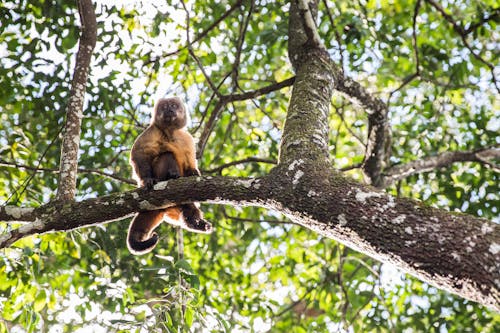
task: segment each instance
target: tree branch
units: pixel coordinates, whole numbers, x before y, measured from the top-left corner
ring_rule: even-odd
[[[366,176],[369,183],[375,186],[380,186],[381,182],[381,177],[385,161],[390,153],[388,142],[390,142],[391,133],[388,124],[388,106],[381,100],[372,96],[368,91],[357,82],[347,77],[343,76],[337,79],[335,89],[345,94],[351,99],[359,103],[368,114],[368,138],[366,146],[365,157],[363,165],[363,171]]]
[[[498,20],[500,17],[500,8],[495,8],[497,9],[493,9],[493,13],[487,16],[483,16],[478,22],[472,23],[465,29],[464,28],[463,33],[467,35],[474,31],[485,23],[491,20]]]
[[[273,92],[292,85],[295,81],[295,77],[292,77],[283,81],[271,84],[262,88],[251,91],[238,94],[224,95],[220,96],[220,97],[204,127],[200,136],[197,147],[197,158],[201,158],[201,154],[204,150],[209,137],[212,132],[217,120],[227,104],[231,102],[248,100]]]
[[[329,131],[328,122],[330,103],[335,83],[339,75],[339,71],[330,58],[323,45],[315,42],[308,42],[310,36],[315,34],[307,30],[316,29],[313,23],[307,17],[317,12],[317,3],[308,4],[313,8],[303,9],[304,3],[299,3],[303,0],[296,0],[291,2],[289,22],[289,41],[288,48],[289,58],[297,74],[295,80],[280,145],[279,163],[290,166],[303,163],[307,161],[314,161],[315,168],[329,168],[328,137]]]
[[[495,159],[500,159],[500,148],[485,148],[472,151],[465,151],[445,152],[436,156],[432,156],[404,164],[394,166],[388,169],[383,176],[381,187],[388,187],[397,181],[408,177],[414,174],[431,171],[443,167],[447,167],[456,162],[475,162],[486,163],[491,167],[498,171],[499,166],[492,163],[488,160]]]
[[[316,14],[317,10],[317,1],[311,0],[298,0],[297,3],[303,25],[303,29],[307,37],[307,44],[312,47],[316,48],[320,48],[326,51],[326,49],[323,44],[319,36],[314,17],[317,15],[312,13],[311,6]]]
[[[45,172],[58,173],[61,171],[58,169],[52,168],[38,167],[34,167],[14,162],[8,162],[0,159],[0,166],[8,167],[13,168],[19,168],[33,171],[38,172]],[[118,176],[101,170],[95,169],[78,168],[77,171],[79,173],[88,173],[95,174],[99,175],[122,182],[134,185],[137,183],[130,179]]]
[[[328,170],[308,170],[306,164],[297,163],[289,166],[279,166],[267,177],[256,179],[247,179],[223,177],[185,177],[156,184],[152,192],[142,189],[76,202],[53,202],[35,209],[14,207],[4,207],[0,209],[0,217],[4,220],[23,220],[32,222],[0,235],[0,249],[25,236],[55,231],[64,231],[109,222],[127,217],[137,211],[152,210],[193,201],[244,206],[257,206],[281,212],[293,222],[312,230],[323,236],[337,240],[358,251],[384,262],[391,263],[439,288],[447,290],[500,311],[500,292],[496,281],[500,281],[500,226],[486,220],[427,207],[413,200],[395,198],[385,193],[347,179]],[[296,177],[300,170],[302,177]]]
[[[218,173],[222,171],[224,169],[233,166],[241,164],[243,164],[251,162],[264,163],[273,164],[277,164],[277,161],[274,160],[255,157],[250,157],[239,160],[236,160],[219,166],[215,168],[207,170],[204,170],[203,173]]]
[[[238,0],[222,15],[203,31],[195,37],[191,43],[193,44],[201,40],[208,35],[208,33],[216,27],[233,12],[242,4],[243,0]],[[181,51],[187,48],[189,44],[176,49],[176,50],[165,53],[160,57],[151,59],[145,64],[149,65],[149,64],[157,61],[161,58],[165,58],[177,54]]]
[[[78,0],[78,4],[82,33],[80,39],[79,48],[77,54],[76,62],[66,114],[66,120],[61,149],[59,181],[57,196],[57,200],[73,200],[76,189],[76,178],[78,163],[78,152],[80,140],[81,124],[83,113],[83,106],[90,63],[93,51],[96,44],[97,26],[94,8],[91,0]]]
[[[486,65],[490,70],[492,76],[492,80],[494,85],[500,94],[500,88],[497,81],[495,73],[495,66],[484,59],[479,54],[475,52],[469,44],[467,40],[467,31],[453,19],[453,17],[446,12],[444,8],[433,0],[424,0],[434,8],[444,17],[446,21],[452,25],[453,29],[460,37],[464,45],[471,53],[476,59]]]

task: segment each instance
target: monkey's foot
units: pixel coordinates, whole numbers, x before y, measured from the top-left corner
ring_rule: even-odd
[[[191,218],[193,219],[186,219],[185,222],[185,229],[194,232],[199,233],[203,233],[207,234],[212,232],[213,228],[211,224],[207,221],[203,219],[197,219]]]

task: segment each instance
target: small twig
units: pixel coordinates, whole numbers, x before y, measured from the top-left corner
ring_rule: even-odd
[[[216,27],[242,4],[243,0],[238,0],[224,14],[216,20],[208,27],[193,39],[192,44],[196,43],[205,37],[211,31]],[[177,49],[177,50],[165,53],[160,57],[149,60],[146,64],[149,64],[157,61],[161,58],[165,58],[173,55],[177,55],[180,52],[188,47],[188,45],[186,45]]]
[[[388,169],[383,176],[383,185],[386,187],[401,179],[406,178],[414,174],[431,171],[438,168],[445,167],[457,162],[476,162],[485,163],[495,171],[500,172],[499,167],[489,160],[500,158],[500,148],[496,147],[478,149],[473,151],[465,151],[445,152],[435,156],[428,157],[401,165],[394,166]]]
[[[437,3],[433,0],[424,0],[428,3],[440,13],[445,19],[449,23],[450,23],[455,31],[460,37],[464,45],[471,53],[476,59],[486,65],[490,70],[492,77],[493,82],[498,92],[500,93],[500,88],[497,81],[495,73],[495,66],[483,59],[479,54],[475,52],[470,45],[467,40],[467,35],[466,30],[455,21],[452,16],[447,13],[442,6]]]
[[[339,264],[337,272],[337,282],[340,287],[341,290],[344,297],[344,301],[342,306],[341,307],[342,314],[341,318],[343,325],[344,323],[344,328],[347,328],[348,324],[347,323],[347,311],[349,307],[350,303],[349,298],[348,291],[345,286],[344,283],[342,274],[344,262],[347,252],[347,248],[344,247],[343,251],[341,252],[339,248],[338,254],[338,258]]]
[[[344,125],[347,130],[362,146],[366,148],[366,143],[355,133],[352,130],[348,125],[346,121],[342,112],[339,112],[339,111],[336,107],[335,110],[337,114],[340,118],[341,120],[341,124],[345,124]]]
[[[333,32],[334,30],[335,38],[339,47],[340,63],[342,71],[343,73],[345,62],[343,52],[344,51],[342,45],[342,39],[336,28],[333,16],[328,5],[328,1],[324,0],[322,0],[323,3],[326,9],[326,12],[331,25]]]
[[[33,172],[21,185],[22,190],[18,193],[18,189],[14,190],[14,192],[8,197],[4,203],[4,205],[8,203],[13,197],[15,195],[17,195],[17,200],[13,203],[17,203],[20,197],[24,192],[31,181],[34,177],[36,172]],[[37,161],[37,166],[33,170],[37,170],[45,157],[45,156],[48,152],[50,148],[58,138],[62,130],[62,126],[57,133],[51,141],[47,146],[40,157]],[[3,162],[0,158],[0,166]]]
[[[15,168],[20,168],[37,172],[49,172],[58,174],[61,170],[54,168],[48,168],[35,166],[30,166],[21,164],[14,162],[8,162],[0,159],[0,166]],[[137,183],[130,179],[118,176],[96,169],[91,169],[79,168],[77,173],[88,173],[100,175],[109,178],[133,185]]]
[[[277,164],[276,160],[267,159],[255,157],[250,157],[239,160],[236,160],[219,166],[215,168],[203,171],[205,172],[203,173],[218,173],[224,169],[233,166],[241,164],[249,163],[253,162],[260,163]]]
[[[225,95],[220,96],[218,101],[213,110],[207,122],[206,123],[198,142],[197,151],[197,158],[199,159],[202,155],[209,137],[212,132],[216,122],[223,110],[226,104],[232,102],[237,101],[241,101],[251,99],[292,85],[295,80],[295,76],[286,80],[276,83],[270,85],[256,90],[243,93],[239,94]]]
[[[213,103],[212,102],[216,96],[215,92],[214,91],[211,95],[209,100],[206,105],[205,112],[202,112],[202,117],[199,122],[198,126],[194,129],[193,129],[192,133],[196,133],[201,127],[208,113],[209,106]],[[220,88],[224,83],[231,75],[231,72],[228,72],[220,82],[217,87],[218,91]]]
[[[238,82],[239,70],[241,54],[245,38],[245,37],[254,7],[254,0],[250,0],[250,7],[248,11],[247,15],[243,24],[241,27],[237,44],[234,64],[232,66],[232,75],[231,73],[233,87],[238,89],[239,85]]]
[[[190,40],[190,13],[186,5],[184,0],[182,0],[181,3],[183,7],[186,14],[186,34],[187,48],[189,53],[193,59],[194,59],[209,85],[214,92],[217,96],[221,96],[220,92],[207,73],[203,65],[200,60],[195,54],[193,50],[192,44]]]

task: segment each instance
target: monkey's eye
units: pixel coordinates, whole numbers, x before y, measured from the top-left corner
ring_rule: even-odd
[[[178,104],[174,102],[172,103],[170,103],[169,106],[170,109],[176,109],[178,108]]]

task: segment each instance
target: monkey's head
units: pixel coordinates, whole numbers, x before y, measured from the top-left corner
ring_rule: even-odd
[[[186,109],[181,99],[177,97],[173,97],[169,98],[162,98],[157,102],[153,112],[151,123],[163,130],[170,129],[179,129],[185,127],[187,123],[187,118]]]

